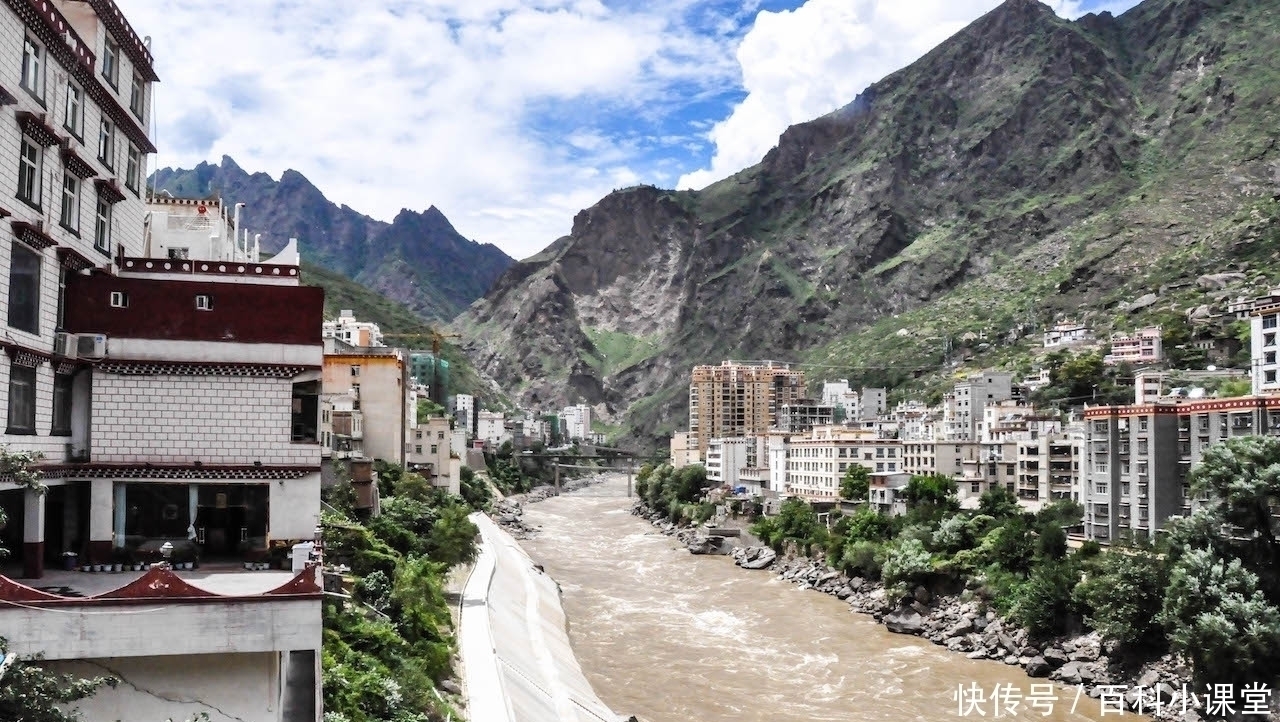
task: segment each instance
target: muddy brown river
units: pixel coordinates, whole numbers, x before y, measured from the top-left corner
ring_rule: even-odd
[[[525,507],[525,520],[542,528],[539,537],[521,544],[561,585],[572,644],[589,681],[603,701],[620,714],[636,715],[644,722],[806,722],[827,721],[1009,719],[1078,722],[1103,719],[1099,701],[1054,684],[1051,694],[1019,670],[993,661],[974,661],[915,637],[891,634],[869,617],[852,613],[847,604],[830,596],[800,589],[765,572],[741,570],[727,557],[692,556],[629,511],[625,479],[615,481]],[[1108,711],[1104,719],[1136,722],[1147,718]],[[991,700],[996,685],[1005,693],[998,718]],[[983,690],[957,699],[958,687]]]

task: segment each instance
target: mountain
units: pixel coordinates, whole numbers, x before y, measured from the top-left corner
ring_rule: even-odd
[[[619,432],[653,444],[686,421],[688,372],[695,363],[768,358],[805,363],[810,378],[848,377],[853,383],[918,388],[947,382],[959,358],[975,367],[1024,365],[1041,327],[1067,314],[1103,333],[1149,322],[1186,322],[1188,311],[1277,283],[1280,198],[1280,9],[1272,0],[1147,0],[1119,17],[1104,13],[1067,22],[1034,0],[1009,0],[907,67],[872,85],[840,111],[787,129],[760,163],[696,193],[641,187],[615,192],[576,216],[571,233],[507,271],[456,323],[481,369],[527,403],[589,402]],[[1202,274],[1234,271],[1230,288],[1195,283]]]
[[[298,237],[305,260],[346,275],[404,305],[425,318],[447,321],[483,294],[513,260],[492,244],[480,244],[462,237],[434,205],[421,213],[403,209],[390,224],[365,216],[347,206],[331,203],[303,174],[287,169],[278,182],[265,173],[248,174],[226,155],[218,166],[204,162],[189,170],[164,168],[155,173],[155,186],[180,196],[203,197],[215,192],[232,202],[245,202],[244,223],[253,233],[261,232],[264,251],[274,253],[284,246],[290,237]]]

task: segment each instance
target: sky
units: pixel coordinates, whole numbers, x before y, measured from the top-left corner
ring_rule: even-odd
[[[514,258],[528,257],[571,230],[573,216],[613,190],[646,183],[666,188],[700,188],[760,161],[786,127],[838,109],[875,81],[908,64],[997,4],[996,0],[319,0],[116,0],[138,33],[150,37],[161,83],[154,90],[156,167],[189,167],[229,155],[245,170],[278,176],[288,168],[306,175],[330,200],[388,222],[403,208],[421,211],[435,204],[467,238],[496,244]],[[1091,11],[1120,13],[1138,0],[1047,0],[1060,16],[1074,18]]]

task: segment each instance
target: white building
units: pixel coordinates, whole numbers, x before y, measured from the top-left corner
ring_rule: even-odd
[[[883,388],[864,388],[859,396],[857,419],[863,421],[874,420],[887,412],[887,391]]]
[[[338,319],[323,321],[323,338],[333,338],[352,346],[361,347],[384,347],[383,335],[377,323],[358,321],[351,310],[344,309],[340,311]]]
[[[674,432],[670,444],[670,462],[674,468],[680,468],[684,466],[703,463],[702,456],[698,449],[696,436],[690,432]]]
[[[477,415],[477,427],[475,438],[493,446],[499,446],[506,441],[511,440],[511,435],[507,430],[505,424],[505,415],[501,412],[480,411]]]
[[[850,465],[860,464],[873,474],[893,474],[902,472],[902,446],[899,440],[881,438],[871,431],[838,427],[813,428],[809,434],[790,437],[786,459],[785,490],[787,494],[802,497],[808,500],[833,500],[839,497],[841,482]]]
[[[147,198],[143,255],[150,258],[175,260],[196,259],[225,262],[259,262],[260,256],[256,237],[251,240],[236,232],[244,204],[238,203],[229,210],[220,198],[193,199],[173,197],[166,192]]]
[[[477,409],[475,397],[467,394],[456,394],[454,398],[454,416],[458,423],[456,427],[463,430],[468,437],[477,437],[477,422],[476,415]]]
[[[457,460],[460,468],[460,454],[455,457],[452,452],[451,445],[452,432],[448,418],[441,416],[428,418],[424,423],[414,425],[410,430],[406,446],[406,463],[408,468],[420,474],[433,485],[456,495],[460,492],[460,479],[450,463]]]
[[[851,389],[848,380],[842,379],[838,381],[824,383],[821,398],[822,404],[839,410],[844,420],[851,420],[857,418],[859,405],[859,394]]]
[[[1047,349],[1066,347],[1093,342],[1094,338],[1090,329],[1086,326],[1072,322],[1065,322],[1057,324],[1043,335],[1043,347]]]
[[[1280,330],[1277,321],[1280,316],[1280,292],[1274,292],[1270,298],[1262,299],[1255,305],[1250,317],[1251,329],[1251,369],[1252,391],[1253,395],[1273,394],[1280,390],[1280,363],[1277,358],[1277,352],[1280,348],[1277,344],[1277,334]]]
[[[726,486],[733,488],[738,485],[740,471],[747,466],[749,448],[755,443],[754,439],[745,437],[733,437],[735,438],[712,439],[708,446],[705,465],[708,480],[713,487]]]
[[[977,440],[981,438],[983,411],[987,405],[995,404],[1012,398],[1012,376],[1007,373],[998,373],[987,371],[970,377],[954,386],[954,425],[952,430],[960,440]]]
[[[579,404],[574,406],[566,407],[562,410],[561,415],[565,425],[566,440],[591,440],[592,410],[590,406],[583,404]]]

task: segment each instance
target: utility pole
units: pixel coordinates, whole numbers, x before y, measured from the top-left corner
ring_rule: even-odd
[[[632,478],[634,470],[633,461],[635,460],[628,460],[627,473],[627,498],[632,498]]]
[[[554,467],[555,471],[554,482],[554,496],[560,496],[560,470],[559,457],[558,455],[554,457]]]

